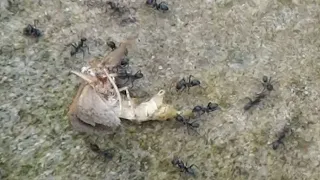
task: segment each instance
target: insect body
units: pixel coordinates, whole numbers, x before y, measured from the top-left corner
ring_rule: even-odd
[[[162,2],[161,1],[158,5],[156,1],[157,0],[154,0],[153,7],[154,8],[156,8],[158,10],[162,10],[164,12],[169,10],[169,8],[167,4],[168,3]]]
[[[37,37],[37,38],[41,36],[42,36],[42,34],[40,30],[29,24],[28,25],[25,29],[24,27],[23,31],[24,35],[28,36]]]
[[[247,97],[246,99],[250,100],[249,101],[244,107],[245,112],[246,111],[253,107],[254,106],[258,105],[261,101],[262,99],[266,97],[267,96],[263,93],[259,93],[261,94],[258,94],[256,98],[253,100],[251,98]]]
[[[265,90],[271,91],[274,90],[271,79],[271,77],[268,78],[267,76],[263,76],[262,80],[262,84],[264,89],[263,88],[262,92]]]
[[[195,79],[191,80],[191,78],[194,76],[190,75],[187,82],[185,79],[186,78],[181,79],[176,85],[176,91],[181,91],[181,92],[185,90],[187,87],[188,91],[189,92],[190,87],[199,86],[201,85],[199,84],[201,84],[199,80]]]
[[[81,38],[81,39],[78,44],[74,43],[68,45],[70,45],[74,48],[70,51],[70,55],[73,56],[79,52],[79,51],[83,52],[83,59],[85,55],[84,49],[82,48],[87,48],[88,52],[88,54],[90,54],[89,49],[89,47],[84,43],[88,40],[85,38]]]
[[[185,125],[187,126],[187,130],[189,135],[189,129],[190,129],[197,133],[198,134],[199,134],[196,129],[199,128],[200,125],[195,121],[191,122],[190,123],[190,119],[186,119],[182,116],[180,115],[178,115],[175,117],[176,121],[180,122]]]
[[[199,116],[205,113],[208,113],[216,110],[219,109],[219,105],[215,103],[209,102],[207,106],[208,107],[204,107],[199,105],[194,107],[192,111],[193,113],[197,113],[198,115]]]
[[[116,76],[119,78],[122,79],[126,79],[128,80],[124,83],[122,84],[125,84],[131,79],[132,86],[130,87],[133,87],[133,83],[135,80],[143,78],[144,76],[141,71],[140,69],[139,71],[138,71],[134,74],[129,73],[126,71],[122,72],[124,73],[120,73]]]
[[[107,44],[112,50],[112,51],[116,49],[117,48],[115,43],[112,41],[108,41]]]
[[[197,166],[193,164],[189,166],[186,165],[188,164],[183,164],[185,163],[181,160],[175,157],[171,162],[172,164],[180,169],[180,172],[183,172],[190,175],[195,176],[195,172],[192,168],[194,165],[195,167]]]
[[[286,136],[286,135],[289,131],[289,128],[285,127],[280,133],[278,139],[276,141],[272,142],[272,146],[273,150],[279,149],[277,148],[281,145],[285,146],[284,145],[283,141]]]
[[[111,151],[111,149],[103,150],[101,150],[97,144],[90,143],[90,149],[94,152],[98,154],[102,155],[106,158],[111,160],[113,158],[113,154],[109,151]]]

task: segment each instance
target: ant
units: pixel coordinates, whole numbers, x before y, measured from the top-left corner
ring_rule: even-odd
[[[168,3],[162,2],[161,1],[158,5],[156,1],[157,0],[154,0],[153,4],[153,8],[156,8],[158,10],[162,10],[164,12],[169,10],[169,8],[167,4]],[[152,3],[152,0],[150,2],[150,0],[145,3],[149,4]]]
[[[121,63],[111,68],[111,71],[115,73],[118,73],[120,69],[121,70],[122,70],[129,66],[129,58],[127,57],[123,57],[120,62]],[[123,73],[125,74],[128,72]]]
[[[73,43],[69,44],[66,46],[71,46],[69,45],[73,46],[73,48],[70,53],[71,56],[73,56],[79,52],[80,51],[84,52],[83,53],[83,59],[85,55],[84,49],[83,51],[83,48],[87,48],[88,52],[88,54],[90,54],[89,49],[89,47],[84,43],[88,40],[85,38],[81,38],[81,40],[77,43],[79,44]]]
[[[113,14],[117,12],[120,16],[121,14],[123,11],[122,12],[122,7],[119,6],[119,3],[115,3],[111,1],[107,1],[106,4],[110,6],[110,9],[114,10],[113,13]],[[107,13],[107,8],[106,11]]]
[[[261,101],[262,99],[266,97],[267,96],[263,93],[257,94],[258,95],[253,101],[251,98],[247,97],[245,98],[249,100],[249,102],[244,106],[244,110],[246,111],[253,107],[254,106],[258,105]]]
[[[28,26],[23,29],[23,34],[27,36],[30,36],[38,38],[41,36],[42,36],[42,34],[40,30],[36,28],[36,21],[34,21],[34,26],[33,26],[30,24],[26,25]]]
[[[271,82],[271,77],[268,78],[267,76],[263,76],[262,80],[261,84],[262,82],[263,88],[262,92],[266,90],[270,92],[270,91],[274,90],[272,83],[271,85],[272,80]]]
[[[113,51],[117,48],[115,43],[112,41],[108,41],[107,44],[112,50]]]
[[[193,166],[197,167],[197,166],[193,164],[188,167],[186,162],[186,164],[184,164],[184,162],[176,157],[174,157],[174,158],[171,162],[172,164],[180,169],[180,172],[183,172],[190,175],[195,176],[195,173],[193,169],[192,168]]]
[[[192,111],[193,113],[197,113],[198,115],[199,116],[204,115],[202,114],[212,112],[214,111],[218,109],[219,109],[219,105],[216,103],[209,102],[207,106],[208,107],[205,107],[198,105],[194,107]]]
[[[190,88],[190,87],[199,86],[201,85],[199,84],[201,84],[199,80],[196,79],[192,80],[191,81],[191,77],[193,77],[191,74],[188,79],[188,83],[185,79],[186,78],[181,79],[176,85],[176,90],[177,92],[181,90],[181,92],[185,90],[186,87],[188,89],[188,93]]]
[[[189,135],[189,129],[191,129],[198,134],[199,134],[196,129],[197,127],[198,129],[200,125],[197,123],[196,122],[196,121],[190,123],[190,121],[189,123],[190,119],[186,119],[182,116],[180,115],[178,115],[175,117],[176,121],[180,122],[187,126],[187,130]]]
[[[148,5],[153,5],[154,4],[154,0],[147,0],[146,3]]]
[[[135,80],[143,78],[144,76],[141,71],[140,69],[139,71],[138,71],[134,74],[128,73],[126,70],[124,73],[120,73],[116,76],[121,79],[126,79],[128,80],[124,83],[122,84],[126,84],[131,78],[131,82],[132,86],[130,87],[133,87],[133,83]]]
[[[111,150],[112,149],[102,150],[101,150],[97,144],[90,143],[90,149],[94,152],[98,154],[102,155],[106,158],[110,160],[112,159],[114,155],[112,155],[114,154],[110,152]]]
[[[279,133],[279,136],[277,140],[273,142],[272,141],[272,146],[273,150],[277,150],[280,145],[281,145],[285,146],[283,142],[283,140],[286,136],[286,134],[292,129],[290,129],[286,127],[282,128],[284,129]]]

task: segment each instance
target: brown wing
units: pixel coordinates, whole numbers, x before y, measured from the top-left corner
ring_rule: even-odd
[[[76,116],[82,121],[93,126],[95,126],[98,124],[110,127],[120,126],[121,122],[118,116],[115,112],[116,112],[118,107],[113,106],[101,97],[100,96],[91,86],[87,85],[83,88],[81,95],[80,95],[77,103]]]

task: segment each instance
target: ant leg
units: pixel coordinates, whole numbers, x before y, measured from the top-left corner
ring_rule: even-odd
[[[71,45],[72,46],[76,49],[77,49],[77,45],[75,43],[71,43],[70,45],[69,43],[69,47]]]
[[[83,53],[83,58],[84,60],[85,52],[84,50],[80,48],[80,49]]]
[[[283,141],[279,141],[280,144],[284,146],[285,149],[285,143],[284,145]]]
[[[127,100],[128,98],[128,103],[130,107],[132,112],[134,112],[133,105],[132,106],[132,101],[131,97],[129,93],[128,87],[123,87],[119,89],[119,92],[124,91],[126,92]]]
[[[260,93],[256,93],[256,95],[259,95],[263,93],[266,89],[265,83],[264,85],[262,82],[263,88],[263,89]]]
[[[191,165],[187,168],[192,168],[193,166],[199,169],[198,166],[197,166],[194,164]]]
[[[190,75],[188,78],[188,82],[190,85],[191,82],[191,78],[194,76]]]
[[[124,83],[123,84],[124,86],[127,82],[128,84],[128,82],[130,79],[130,77],[127,77],[127,81]]]
[[[131,82],[131,87],[129,88],[133,88],[134,84],[132,83],[137,79],[133,78],[133,80]]]
[[[87,50],[88,54],[91,54],[89,48],[89,46],[87,45],[83,46],[87,48]]]
[[[36,26],[39,22],[39,20],[35,19],[34,22],[34,27],[36,27]]]
[[[187,91],[189,95],[190,88],[191,87],[187,86]]]

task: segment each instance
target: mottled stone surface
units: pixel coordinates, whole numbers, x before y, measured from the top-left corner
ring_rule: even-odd
[[[198,179],[255,179],[316,179],[320,177],[319,170],[320,154],[319,91],[320,83],[319,44],[319,19],[320,7],[318,1],[304,0],[252,0],[248,1],[216,0],[204,0],[198,1],[184,0],[168,1],[170,11],[163,13],[146,6],[144,1],[121,1],[120,4],[130,8],[121,16],[108,9],[104,0],[68,0],[60,1],[41,0],[37,2],[28,0],[10,0],[8,4],[1,5],[0,20],[0,94],[0,179],[118,179],[155,180],[180,179],[180,172],[170,164],[173,156],[178,156],[183,160],[197,165]],[[135,86],[135,91],[153,94],[164,88],[168,93],[166,101],[173,104],[179,109],[187,109],[197,105],[205,105],[210,101],[219,103],[223,110],[201,117],[199,135],[188,134],[185,127],[174,121],[145,123],[140,125],[124,122],[122,129],[116,135],[100,137],[83,135],[73,131],[65,116],[80,79],[68,72],[72,70],[79,70],[89,59],[110,52],[106,42],[111,39],[117,44],[128,37],[139,34],[136,45],[129,49],[129,55],[134,72],[141,69],[145,76],[142,80],[138,80]],[[245,97],[251,97],[262,89],[260,81],[263,75],[272,76],[275,81],[273,92],[250,112],[243,113],[243,107],[246,102]],[[180,78],[191,74],[201,80],[204,88],[192,88],[189,93],[176,94],[173,84]],[[82,36],[87,38],[91,54],[87,54],[83,60],[81,52],[75,57],[70,57],[70,48],[66,44],[79,41]],[[284,141],[285,147],[281,146],[275,152],[269,144],[277,138],[277,134],[285,124],[289,124],[293,131]],[[23,36],[22,29],[28,24],[32,24],[36,18],[39,22],[37,26],[45,35],[37,41],[33,38]],[[112,161],[97,155],[88,148],[88,141],[96,143],[103,149],[114,148],[115,153]],[[135,18],[139,21],[134,24],[121,23],[122,19]]]

